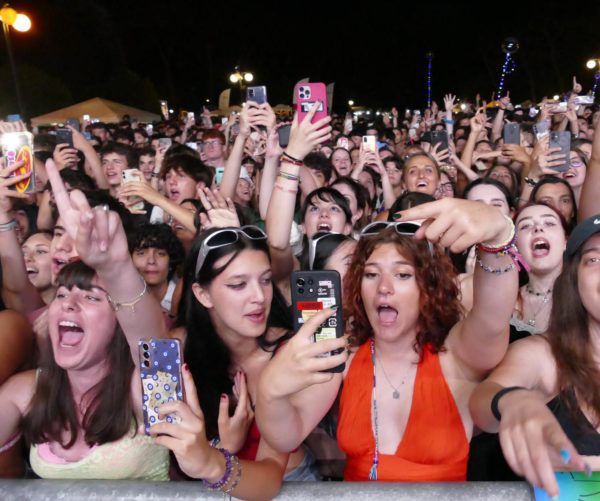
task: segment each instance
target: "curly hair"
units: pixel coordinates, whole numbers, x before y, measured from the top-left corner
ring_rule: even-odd
[[[391,226],[374,236],[364,237],[360,240],[354,253],[353,261],[344,280],[344,298],[346,298],[344,309],[345,318],[349,319],[355,346],[361,345],[373,335],[373,330],[369,322],[363,303],[361,289],[365,264],[373,252],[383,244],[393,244],[399,253],[414,265],[416,281],[419,289],[419,308],[420,314],[417,327],[417,334],[413,347],[422,358],[424,346],[429,345],[434,353],[444,351],[444,343],[451,328],[462,318],[463,312],[460,301],[457,277],[450,259],[441,248],[434,247],[431,252],[427,242],[417,240],[410,236],[401,235]]]

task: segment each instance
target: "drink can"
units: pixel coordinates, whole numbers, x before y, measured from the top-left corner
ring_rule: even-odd
[[[5,167],[12,167],[15,163],[23,161],[23,165],[15,171],[11,173],[11,176],[19,176],[31,172],[31,176],[9,187],[20,193],[31,193],[35,192],[34,166],[33,149],[33,134],[26,132],[17,132],[5,133],[0,136],[0,145],[5,164]]]

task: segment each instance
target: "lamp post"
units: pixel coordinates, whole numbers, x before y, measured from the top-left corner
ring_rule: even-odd
[[[586,67],[591,70],[596,69],[594,77],[594,81],[592,89],[592,96],[595,98],[597,87],[600,80],[600,59],[596,58],[592,58],[586,62]]]
[[[240,88],[240,91],[243,91],[248,83],[252,82],[254,77],[251,72],[241,72],[238,66],[236,66],[234,72],[229,76],[229,80],[234,84],[238,84]]]
[[[11,69],[19,113],[23,115],[23,107],[17,71],[10,40],[10,27],[18,31],[23,32],[29,31],[31,24],[29,17],[22,13],[18,13],[7,4],[5,4],[0,10],[0,21],[2,22],[3,32]]]

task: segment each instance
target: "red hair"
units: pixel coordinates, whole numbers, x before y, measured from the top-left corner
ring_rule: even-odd
[[[353,261],[344,279],[344,295],[346,299],[344,307],[344,317],[348,319],[352,330],[353,344],[357,346],[362,344],[374,334],[362,302],[361,287],[366,262],[375,249],[384,244],[394,244],[398,252],[414,266],[416,280],[419,290],[419,316],[414,349],[421,357],[424,345],[429,345],[434,353],[445,350],[443,346],[450,329],[461,319],[463,312],[459,297],[460,291],[452,262],[442,249],[435,246],[432,254],[427,242],[417,240],[412,237],[398,234],[394,228],[388,228],[377,235],[361,238],[354,253]]]

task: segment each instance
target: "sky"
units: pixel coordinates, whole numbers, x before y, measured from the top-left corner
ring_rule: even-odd
[[[432,95],[441,105],[443,93],[452,92],[464,99],[473,99],[477,92],[487,99],[497,87],[504,55],[500,46],[506,37],[517,37],[520,48],[515,55],[516,69],[505,81],[514,103],[567,91],[575,74],[586,90],[591,87],[594,73],[584,67],[590,57],[600,57],[600,1],[582,1],[574,3],[548,1],[492,2],[408,2],[390,1],[368,2],[218,2],[111,0],[22,0],[11,5],[31,15],[35,28],[28,34],[13,34],[12,39],[17,65],[33,65],[63,85],[74,102],[107,92],[110,85],[120,85],[114,75],[126,68],[153,88],[159,97],[169,99],[170,106],[198,110],[208,98],[214,107],[220,92],[231,85],[227,78],[236,65],[255,74],[254,84],[267,86],[270,104],[290,103],[294,83],[307,76],[312,81],[335,82],[334,109],[343,110],[349,98],[358,105],[386,109],[392,106],[422,108],[426,100],[426,53],[433,52]],[[139,101],[141,93],[132,91],[118,96],[123,103]],[[36,107],[45,106],[43,95],[36,97]],[[0,64],[6,64],[6,50],[1,50]]]

